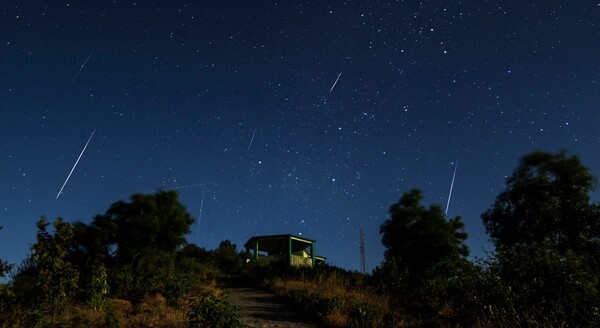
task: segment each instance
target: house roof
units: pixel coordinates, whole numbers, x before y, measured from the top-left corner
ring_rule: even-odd
[[[302,237],[289,234],[280,234],[278,235],[273,235],[253,236],[245,243],[244,247],[249,248],[253,246],[254,241],[259,241],[259,248],[262,250],[266,250],[275,249],[277,242],[283,240],[287,241],[291,238],[293,242],[299,242],[309,244],[317,243],[312,239]],[[303,246],[297,245],[293,245],[293,251],[298,251],[303,249],[307,246],[301,247]]]
[[[245,246],[247,246],[251,245],[250,243],[256,240],[261,241],[259,240],[278,239],[287,239],[291,237],[292,238],[296,240],[308,242],[306,243],[312,243],[316,242],[316,241],[312,239],[294,235],[288,234],[278,234],[276,235],[270,235],[254,236],[249,239],[245,244]]]

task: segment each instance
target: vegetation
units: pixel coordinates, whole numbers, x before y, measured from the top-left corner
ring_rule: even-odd
[[[384,263],[381,268],[377,268],[374,275],[379,281],[381,290],[393,295],[402,296],[393,298],[403,307],[416,307],[432,316],[438,309],[451,303],[460,303],[461,299],[455,302],[456,293],[448,293],[451,284],[455,284],[462,274],[472,271],[471,264],[466,260],[470,249],[463,243],[467,236],[462,230],[464,226],[460,216],[447,220],[440,206],[432,205],[427,209],[419,203],[423,197],[419,190],[413,189],[403,195],[398,203],[392,205],[389,210],[390,218],[381,225],[382,244],[386,247]]]
[[[8,272],[9,273],[12,269],[13,265],[6,261],[2,259],[0,259],[0,278],[4,278]],[[0,230],[2,230],[4,226],[0,226]]]
[[[493,263],[493,271],[500,279],[504,288],[510,290],[511,305],[519,314],[533,310],[543,317],[551,317],[558,322],[565,322],[575,326],[600,325],[600,277],[600,206],[590,202],[590,193],[597,184],[593,176],[577,157],[569,157],[564,151],[557,154],[535,152],[523,157],[518,167],[507,181],[507,188],[497,198],[493,206],[481,216],[487,231],[496,246],[496,257]]]
[[[188,314],[188,327],[193,328],[234,328],[241,327],[238,310],[232,307],[224,300],[211,294],[208,294],[192,304],[191,309]]]
[[[227,316],[227,322],[234,322],[237,317],[230,318],[223,309],[234,312],[224,300],[215,280],[219,270],[218,264],[210,252],[193,244],[186,243],[185,237],[193,223],[192,217],[178,200],[177,193],[173,191],[160,191],[154,194],[133,195],[130,202],[118,202],[112,205],[105,214],[96,216],[89,225],[80,222],[68,223],[58,217],[51,225],[44,217],[38,221],[37,241],[31,246],[31,254],[16,271],[12,280],[8,286],[4,286],[0,295],[0,327],[64,327],[68,326],[93,327],[178,327],[195,326],[192,322],[212,322],[221,315]],[[217,303],[219,312],[212,308],[195,316],[193,321],[188,314],[207,302]],[[2,262],[3,273],[11,268]]]
[[[578,158],[563,151],[556,154],[538,151],[524,156],[491,207],[480,216],[496,249],[487,259],[469,261],[461,217],[446,218],[439,205],[423,206],[423,194],[417,188],[404,193],[397,203],[391,205],[388,218],[382,222],[380,231],[385,252],[383,261],[369,276],[322,264],[314,268],[294,268],[285,264],[257,261],[245,266],[236,245],[226,239],[212,252],[184,240],[194,221],[172,190],[133,196],[129,202],[117,202],[87,225],[81,222],[69,223],[59,218],[51,223],[42,217],[37,224],[38,232],[29,257],[16,270],[6,261],[0,260],[0,278],[11,272],[11,282],[0,286],[0,327],[240,327],[239,313],[227,303],[216,283],[218,274],[241,275],[267,287],[325,325],[333,327],[600,327],[600,204],[591,202],[590,195],[597,181]]]
[[[318,318],[327,326],[339,327],[600,327],[600,204],[590,203],[590,192],[595,188],[595,179],[577,157],[567,155],[564,151],[555,154],[539,151],[524,156],[516,170],[507,180],[507,188],[497,198],[493,206],[481,216],[487,231],[496,247],[496,252],[488,258],[473,263],[467,259],[468,249],[464,243],[467,237],[460,217],[446,219],[439,205],[433,205],[427,208],[420,204],[423,197],[419,190],[413,189],[402,195],[399,201],[390,207],[388,219],[381,226],[382,243],[386,248],[384,262],[368,276],[325,266],[314,270],[275,267],[266,263],[258,263],[249,269],[248,276],[260,279],[274,291]]]

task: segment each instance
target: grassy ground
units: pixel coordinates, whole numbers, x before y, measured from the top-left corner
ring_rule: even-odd
[[[119,299],[106,299],[103,307],[98,309],[83,304],[72,304],[59,314],[53,315],[48,313],[40,315],[31,309],[24,306],[14,307],[0,315],[0,327],[97,327],[115,327],[132,328],[136,327],[179,328],[189,327],[189,314],[193,305],[207,295],[212,295],[218,298],[222,297],[222,291],[217,285],[215,280],[211,280],[195,287],[193,291],[184,297],[176,304],[168,304],[167,299],[159,293],[145,296],[137,303],[133,303],[127,300]]]
[[[249,268],[244,274],[258,283],[262,284],[281,297],[285,298],[309,316],[315,317],[324,325],[330,327],[391,327],[397,316],[391,307],[388,297],[379,295],[365,283],[365,276],[357,273],[330,267],[322,267],[314,270],[307,268],[303,269],[282,267],[259,264]]]

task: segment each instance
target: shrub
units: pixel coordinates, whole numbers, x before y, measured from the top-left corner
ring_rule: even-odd
[[[115,304],[115,303],[111,301],[106,303],[106,308],[105,312],[104,321],[106,327],[111,327],[118,328],[122,327],[121,318],[121,317],[116,309]]]
[[[241,327],[238,310],[236,307],[232,307],[228,302],[211,294],[208,294],[199,299],[198,301],[192,304],[190,312],[188,314],[188,328],[234,328]]]
[[[54,235],[50,234],[47,228],[50,224],[42,217],[37,223],[38,228],[37,241],[31,247],[32,251],[31,258],[35,264],[37,269],[37,274],[35,277],[35,286],[40,292],[40,305],[42,309],[52,311],[55,315],[65,309],[77,289],[79,273],[68,259],[69,247],[72,240],[73,234],[72,226],[59,218],[52,224],[55,230]]]
[[[361,327],[359,328],[377,327],[381,326],[383,319],[383,314],[382,310],[371,304],[363,302],[356,304],[349,310],[348,315],[348,325],[351,327]]]

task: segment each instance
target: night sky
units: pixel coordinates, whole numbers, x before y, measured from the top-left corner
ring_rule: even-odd
[[[28,255],[40,216],[87,222],[116,202],[136,193],[176,188],[184,205],[201,223],[193,226],[187,240],[212,250],[225,238],[241,246],[252,235],[290,233],[318,240],[317,252],[338,267],[359,269],[359,228],[365,229],[368,270],[374,268],[384,257],[378,229],[387,217],[387,209],[412,187],[424,190],[424,204],[437,203],[445,209],[456,161],[458,165],[448,216],[462,216],[469,236],[468,242],[473,256],[482,256],[491,248],[479,215],[492,205],[521,156],[538,148],[554,152],[564,148],[580,157],[596,176],[600,171],[600,8],[598,1],[276,1],[8,1],[0,3],[0,226],[0,257],[17,264]],[[94,129],[95,132],[58,200],[57,194]]]

